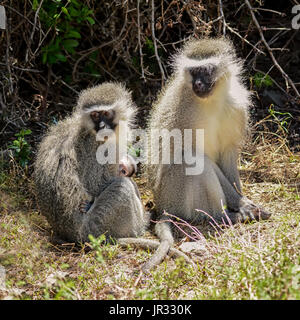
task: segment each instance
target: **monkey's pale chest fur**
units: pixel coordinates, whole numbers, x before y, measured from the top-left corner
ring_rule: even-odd
[[[195,103],[193,112],[191,112],[191,120],[194,129],[204,129],[204,153],[210,158],[215,161],[218,159],[220,152],[236,147],[241,140],[243,133],[241,126],[243,119],[242,111],[234,106],[226,104],[226,102],[216,101],[215,103],[211,102],[206,104],[198,105]],[[193,146],[199,148],[200,146]]]
[[[204,129],[204,152],[212,161],[217,161],[221,153],[233,150],[237,148],[243,137],[247,123],[248,92],[237,82],[231,81],[228,84],[220,83],[214,91],[213,96],[206,99],[197,98],[189,85],[181,85],[179,81],[174,81],[166,92],[159,103],[159,108],[154,108],[152,116],[152,127],[156,128],[172,130],[173,129],[180,129],[183,137],[184,133],[184,129],[193,129],[193,136],[195,136],[195,129]],[[197,145],[193,138],[193,153],[197,147],[203,150],[203,145]]]

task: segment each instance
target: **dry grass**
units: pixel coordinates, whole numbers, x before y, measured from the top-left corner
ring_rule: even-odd
[[[149,275],[139,274],[139,266],[149,258],[152,253],[130,247],[126,249],[111,245],[100,246],[95,238],[92,244],[95,250],[89,250],[88,246],[81,248],[75,248],[71,245],[56,245],[50,242],[51,230],[44,217],[34,210],[34,203],[25,188],[28,183],[24,178],[9,176],[2,171],[0,183],[0,266],[0,298],[5,299],[186,299],[300,299],[300,262],[299,258],[300,244],[300,198],[299,187],[300,165],[299,155],[293,154],[284,145],[261,141],[255,146],[244,151],[241,163],[241,171],[244,193],[253,200],[261,204],[274,214],[269,221],[218,229],[217,234],[206,232],[197,249],[189,253],[197,264],[197,270],[185,265],[183,261],[168,258]],[[145,204],[151,200],[151,194],[144,186],[144,180],[137,179]],[[20,190],[16,190],[16,185],[21,186]]]

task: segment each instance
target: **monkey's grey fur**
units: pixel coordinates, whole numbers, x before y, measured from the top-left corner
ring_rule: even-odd
[[[183,129],[204,129],[204,170],[201,175],[185,175],[186,164],[168,164],[148,165],[148,177],[158,212],[162,214],[164,210],[189,222],[198,223],[208,218],[205,212],[218,222],[227,222],[227,216],[234,223],[240,221],[269,218],[270,214],[257,206],[241,194],[241,185],[237,165],[238,149],[247,128],[248,116],[247,108],[250,104],[250,94],[242,82],[241,73],[241,64],[236,57],[233,45],[230,41],[224,38],[215,39],[189,40],[174,58],[174,73],[154,104],[148,123],[149,136],[152,129],[180,129],[183,135]],[[144,271],[149,269],[160,262],[173,244],[173,238],[170,226],[167,222],[162,222],[168,218],[162,216],[160,222],[156,224],[156,232],[161,240],[161,246],[157,252],[144,267]],[[195,155],[196,145],[193,141],[193,151]],[[171,154],[174,147],[171,143]],[[149,153],[149,162],[151,154],[151,149]]]
[[[113,108],[116,116],[115,123],[121,120],[126,121],[129,127],[134,118],[136,109],[131,99],[131,95],[122,85],[115,83],[105,83],[98,86],[85,90],[80,94],[76,108],[72,115],[66,119],[51,127],[49,131],[40,144],[35,163],[35,180],[38,203],[41,211],[47,218],[57,235],[62,239],[78,243],[88,241],[89,233],[95,237],[105,233],[107,237],[119,238],[124,237],[136,237],[142,235],[148,223],[136,184],[129,177],[119,177],[119,163],[102,165],[96,161],[96,152],[100,142],[96,141],[96,132],[93,127],[93,123],[89,118],[89,109]],[[78,208],[83,200],[88,201],[93,201],[91,208],[83,215]]]

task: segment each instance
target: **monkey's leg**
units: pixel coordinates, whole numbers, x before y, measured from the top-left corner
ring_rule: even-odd
[[[83,217],[82,226],[82,235],[83,241],[87,241],[89,233],[90,234],[96,237],[106,232],[107,237],[119,238],[128,237],[136,237],[143,233],[147,224],[147,220],[144,212],[142,203],[136,191],[135,183],[126,177],[114,177],[108,184],[98,197],[96,197],[91,207]]]
[[[169,213],[188,221],[197,222],[206,219],[204,215],[198,212],[195,212],[195,208],[203,211],[209,215],[214,216],[223,211],[223,208],[226,204],[226,199],[217,175],[211,161],[208,157],[204,157],[204,169],[202,173],[198,175],[186,175],[186,165],[165,165],[162,173],[160,177],[161,184],[157,192],[155,189],[154,196],[154,201],[156,204],[157,210],[162,213],[164,210]]]
[[[218,166],[214,164],[215,171],[218,177],[224,192],[229,210],[238,213],[236,219],[242,222],[254,220],[261,220],[259,219],[265,220],[270,218],[271,214],[253,203],[253,202],[246,197],[241,195],[232,185],[225,176]],[[235,218],[234,214],[231,214],[234,222],[234,218]]]
[[[210,160],[206,156],[205,161],[205,167],[204,171],[201,175],[193,176],[186,176],[185,166],[181,165],[166,165],[161,168],[160,182],[159,192],[155,192],[155,201],[159,211],[164,211],[187,220],[196,222],[201,218],[195,211],[195,209],[200,209],[212,215],[217,212],[222,212],[222,199],[225,206],[226,200],[217,176],[212,165]],[[166,221],[167,217],[161,217],[160,221],[155,225],[155,230],[161,242],[159,247],[149,261],[143,266],[143,270],[147,271],[160,263],[168,253],[174,242],[172,233],[170,223]]]

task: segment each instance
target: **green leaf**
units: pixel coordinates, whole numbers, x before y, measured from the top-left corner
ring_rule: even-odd
[[[70,17],[69,13],[66,7],[62,7],[61,10],[61,11],[67,15],[69,17]]]
[[[42,56],[42,63],[45,64],[46,64],[47,60],[47,52],[44,52]]]
[[[69,1],[77,7],[80,7],[82,5],[76,0],[71,0]]]
[[[59,53],[55,54],[55,56],[58,61],[65,62],[67,61],[67,58],[62,54]]]
[[[65,36],[65,38],[75,38],[80,39],[81,37],[80,33],[74,30],[70,30]]]
[[[72,39],[67,39],[62,41],[62,45],[67,49],[68,48],[74,48],[78,46],[79,44],[80,43],[76,40]]]
[[[258,72],[254,75],[253,79],[255,84],[258,88],[261,88],[262,86],[269,87],[273,85],[273,82],[269,75],[265,75],[259,72]]]
[[[86,19],[91,25],[95,24],[95,20],[93,18],[89,17],[86,18]]]
[[[28,135],[32,133],[33,132],[29,129],[23,130],[25,129],[21,129],[20,132],[15,134],[15,136],[20,137],[25,137],[23,136]]]
[[[32,7],[33,10],[36,11],[38,7],[39,3],[38,4],[38,0],[33,0]]]
[[[48,58],[48,62],[49,64],[53,64],[57,62],[58,58],[57,60],[56,55],[49,55]]]

